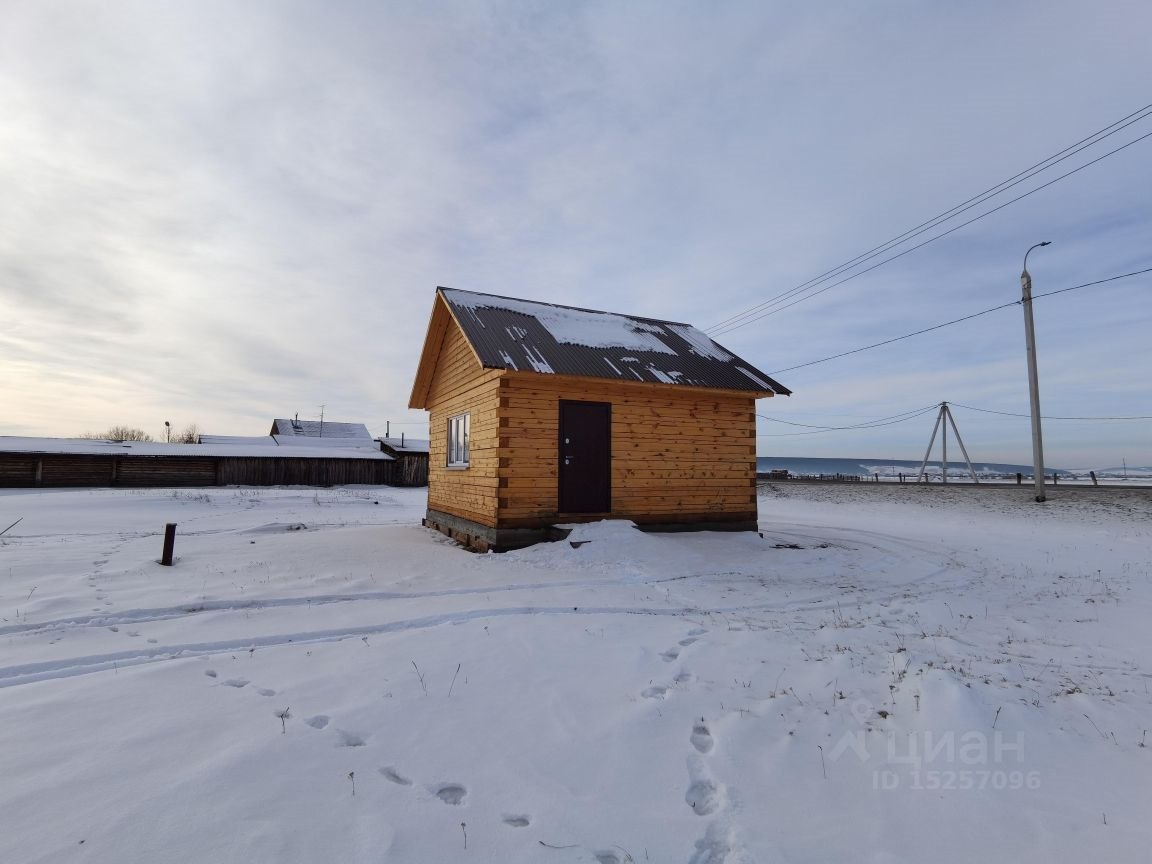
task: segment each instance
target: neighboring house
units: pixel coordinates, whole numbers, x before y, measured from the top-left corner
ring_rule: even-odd
[[[399,463],[399,482],[406,486],[426,486],[428,482],[428,471],[430,442],[426,440],[410,438],[403,434],[398,438],[389,437],[376,439],[379,443],[382,451],[394,457]]]
[[[756,529],[757,514],[755,479],[755,400],[791,392],[690,325],[440,288],[437,292],[409,407],[430,411],[429,507],[425,523],[476,549],[508,549],[538,541],[557,523],[612,517],[655,528]]]
[[[275,419],[269,434],[281,439],[280,443],[289,443],[289,439],[298,438],[332,440],[340,440],[350,442],[358,442],[362,446],[374,446],[372,436],[364,424],[326,421],[300,420],[296,419]]]

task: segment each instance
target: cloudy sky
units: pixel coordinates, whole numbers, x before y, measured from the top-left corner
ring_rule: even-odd
[[[824,273],[1152,102],[1152,7],[1146,1],[892,2],[217,2],[0,0],[0,435],[71,435],[124,422],[162,435],[164,420],[220,434],[264,434],[274,416],[325,416],[420,434],[423,415],[405,408],[436,285],[713,325]],[[782,370],[1018,299],[1023,251],[1042,239],[1054,243],[1029,259],[1037,294],[1152,266],[1152,137],[950,235],[802,302],[716,338],[796,391],[759,404],[761,413],[792,423],[845,427],[949,401],[1007,413],[1028,411],[1021,307],[827,363]],[[1058,416],[1152,416],[1152,274],[1035,301],[1044,414]],[[933,426],[933,414],[870,430],[821,431],[764,420],[761,454],[919,458]],[[1064,467],[1152,464],[1152,422],[1051,421],[1045,426],[1048,464]],[[1028,420],[956,408],[956,419],[975,460],[1030,461]],[[1147,118],[941,227],[948,228],[1149,132]]]

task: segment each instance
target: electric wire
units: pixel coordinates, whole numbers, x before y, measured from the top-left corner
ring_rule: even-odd
[[[922,408],[913,409],[893,415],[846,426],[827,426],[808,424],[785,420],[761,414],[755,415],[766,420],[793,426],[815,429],[825,431],[863,428],[874,425],[879,425],[886,421],[898,422],[903,419],[907,419],[907,415],[913,415],[917,416],[939,407],[939,402]]]
[[[777,296],[761,302],[706,329],[719,329],[767,306],[777,300],[782,300],[810,286],[834,277],[840,273],[903,242],[981,203],[1095,144],[1152,115],[1151,103],[1080,140],[1058,152],[928,220],[832,269],[818,275]]]
[[[819,364],[877,348],[983,316],[1007,308],[1021,304],[1023,300],[1015,300],[915,331],[875,343],[846,351],[815,360],[774,371],[768,374],[776,375]],[[1032,300],[1047,297],[1152,272],[1152,267],[1139,270],[1039,294],[1034,294]]]
[[[1135,421],[1152,420],[1152,415],[1124,416],[1055,416],[1041,415],[1040,419],[1062,421]],[[982,413],[1024,418],[1030,418],[1030,414],[1011,412],[981,408],[960,403],[949,401],[948,405]]]
[[[840,427],[822,427],[809,431],[785,433],[766,433],[757,435],[756,438],[775,437],[786,437],[822,434],[830,431],[861,430],[877,428],[898,424],[921,417],[937,409],[940,406],[936,403],[901,415],[892,415],[892,417],[869,423]],[[793,423],[764,415],[757,414],[757,416],[767,420],[798,426],[806,426],[807,424]]]
[[[1148,132],[1106,153],[961,223],[924,240],[906,249],[822,287],[817,290],[795,289],[763,303],[753,309],[760,313],[738,321],[745,313],[730,319],[731,323],[714,325],[707,331],[713,336],[723,335],[785,310],[887,264],[974,223],[1075,174],[1135,144],[1152,136],[1152,132]]]

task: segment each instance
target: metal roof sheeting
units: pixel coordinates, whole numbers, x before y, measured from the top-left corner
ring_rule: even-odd
[[[520,371],[790,395],[790,390],[718,344],[691,325],[450,289],[438,288],[485,367]]]

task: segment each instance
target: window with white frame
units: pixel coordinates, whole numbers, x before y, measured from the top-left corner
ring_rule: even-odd
[[[452,416],[448,420],[447,465],[450,467],[465,467],[469,466],[470,421],[468,412]]]

